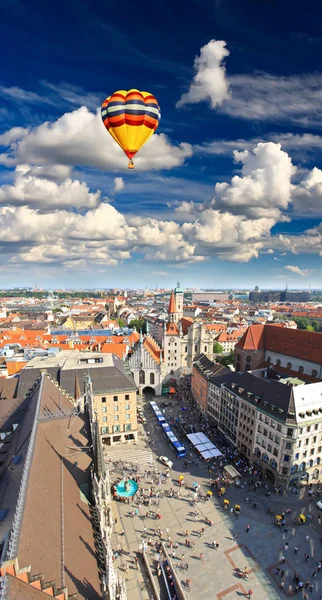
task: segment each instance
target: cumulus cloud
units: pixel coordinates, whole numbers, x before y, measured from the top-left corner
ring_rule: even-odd
[[[67,113],[52,123],[46,122],[37,127],[31,129],[15,128],[7,132],[0,137],[0,145],[9,147],[6,154],[7,159],[14,160],[17,164],[46,165],[84,166],[96,168],[105,171],[126,170],[128,162],[125,154],[103,126],[99,111],[94,114],[85,107],[81,107],[77,110]],[[135,167],[140,170],[163,169],[170,169],[182,165],[185,159],[192,155],[192,148],[190,144],[182,143],[175,147],[165,134],[155,134],[140,151],[139,157],[135,159]]]
[[[113,185],[114,183],[114,192],[118,192],[124,189],[124,181],[122,177],[115,177],[114,180]]]
[[[281,219],[281,210],[287,208],[291,198],[291,178],[296,171],[288,154],[282,150],[280,144],[269,143],[258,143],[252,151],[247,150],[234,152],[235,161],[242,163],[241,176],[235,175],[229,183],[217,183],[215,187],[215,195],[211,205],[222,210],[228,210],[233,213],[246,215],[252,218],[260,218],[264,217]]]
[[[68,177],[70,170],[68,167],[60,165],[54,165],[43,167],[31,167],[28,165],[20,165],[16,168],[14,185],[3,185],[0,189],[0,204],[5,205],[18,205],[39,207],[41,210],[51,211],[57,208],[65,207],[67,208],[71,207],[80,209],[96,207],[101,201],[101,195],[99,190],[92,194],[86,184],[77,180],[73,180]]]
[[[307,269],[301,269],[297,266],[289,265],[284,268],[296,274],[301,276],[305,276],[309,275],[312,271],[313,270]]]
[[[212,40],[200,49],[200,55],[194,58],[194,68],[196,73],[190,85],[188,92],[183,94],[177,103],[177,107],[201,102],[202,101],[209,101],[212,108],[216,108],[222,104],[229,96],[229,88],[228,81],[226,76],[225,59],[229,54],[225,41],[216,40]]]
[[[315,167],[310,171],[294,189],[293,196],[293,201],[295,209],[299,211],[307,212],[322,213],[322,171]]]

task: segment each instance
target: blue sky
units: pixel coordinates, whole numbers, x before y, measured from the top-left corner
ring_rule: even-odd
[[[0,265],[2,286],[37,284],[46,287],[172,286],[179,277],[184,286],[219,287],[321,287],[322,225],[322,177],[320,153],[322,139],[321,66],[322,37],[320,33],[322,10],[315,2],[283,2],[260,3],[252,0],[188,0],[183,4],[165,0],[152,7],[148,2],[113,4],[78,1],[48,3],[18,0],[1,0],[0,42],[3,56],[0,78]],[[116,90],[135,87],[155,94],[163,113],[158,130],[137,155],[135,171],[127,170],[127,159],[103,127],[98,110],[104,98]]]

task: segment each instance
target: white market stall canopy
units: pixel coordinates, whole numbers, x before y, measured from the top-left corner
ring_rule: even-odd
[[[197,432],[199,433],[187,434],[187,437],[194,446],[202,456],[203,458],[208,459],[220,456],[223,456],[219,449],[215,446],[203,432]]]

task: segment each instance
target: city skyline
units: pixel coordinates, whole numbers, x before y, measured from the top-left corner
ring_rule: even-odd
[[[165,286],[180,279],[185,286],[222,288],[273,288],[312,289],[321,287],[322,225],[322,173],[320,161],[322,130],[319,12],[309,1],[304,15],[297,4],[258,6],[249,1],[242,5],[235,0],[185,4],[185,16],[168,0],[151,15],[149,10],[135,14],[127,2],[121,19],[117,6],[109,7],[85,0],[66,4],[58,0],[54,19],[49,6],[20,2],[3,2],[0,28],[3,53],[7,57],[0,79],[0,270],[2,287],[25,286],[36,279],[46,288],[96,288],[107,282],[108,287]],[[134,87],[153,93],[161,106],[161,121],[156,133],[137,155],[134,171],[127,171],[127,159],[101,123],[100,104],[116,90]],[[17,35],[13,49],[11,35],[13,29]]]

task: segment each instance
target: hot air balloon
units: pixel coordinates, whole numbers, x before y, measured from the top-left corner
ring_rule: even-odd
[[[101,114],[104,126],[129,158],[128,169],[134,169],[133,157],[152,135],[158,126],[161,115],[159,106],[157,101],[153,95],[147,92],[141,92],[136,89],[132,89],[128,91],[119,90],[104,100],[101,109]]]

